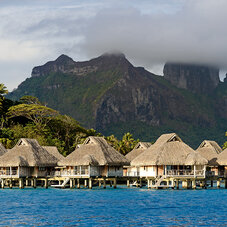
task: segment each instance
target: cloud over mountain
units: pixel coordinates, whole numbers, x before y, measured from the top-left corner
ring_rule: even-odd
[[[59,0],[53,1],[36,0],[32,1],[25,0],[17,1],[0,1],[0,13],[1,17],[0,28],[0,65],[21,65],[18,73],[3,67],[1,79],[8,87],[12,88],[29,75],[33,66],[54,58],[63,53],[67,54],[77,60],[84,60],[110,50],[117,50],[125,53],[134,64],[144,66],[152,70],[167,61],[196,62],[194,63],[215,64],[227,70],[227,47],[226,43],[227,33],[226,26],[227,16],[226,12],[227,6],[227,1],[223,0],[175,0],[171,1],[163,0],[148,0],[104,1]]]

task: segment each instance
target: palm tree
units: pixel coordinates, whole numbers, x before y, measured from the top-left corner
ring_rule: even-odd
[[[0,96],[1,96],[8,93],[8,91],[4,84],[1,83],[0,86]]]

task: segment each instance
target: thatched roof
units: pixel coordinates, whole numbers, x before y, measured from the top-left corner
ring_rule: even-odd
[[[206,159],[201,155],[197,152],[191,152],[187,157],[185,161],[185,165],[206,165],[208,164],[208,160]]]
[[[133,160],[132,159],[131,165],[134,166],[158,165],[185,165],[185,162],[189,154],[195,152],[193,149],[183,142],[177,134],[173,133],[169,134],[165,134],[159,137],[157,141],[140,155]]]
[[[222,151],[221,147],[214,141],[204,140],[197,149],[196,151],[206,159],[208,160],[208,164],[212,166],[217,166],[218,164],[217,159],[218,153],[219,155]]]
[[[104,138],[100,137],[95,137],[91,136],[86,139],[84,143],[78,147],[75,151],[68,155],[65,159],[58,162],[58,165],[65,166],[70,166],[88,165],[93,165],[106,166],[104,165],[112,166],[116,166],[129,165],[129,161],[121,154],[108,144]]]
[[[1,156],[7,152],[7,151],[4,146],[0,143],[0,156]]]
[[[59,161],[65,158],[61,153],[60,154],[57,148],[58,147],[52,146],[43,146],[44,149],[48,151],[51,155],[55,156],[58,160]]]
[[[217,163],[220,165],[227,165],[227,147],[226,149],[221,152],[221,153],[217,155]]]
[[[130,161],[131,161],[137,157],[139,155],[144,152],[147,148],[151,146],[151,143],[145,142],[139,142],[132,151],[128,153],[125,157]]]
[[[32,139],[26,139],[24,138],[19,140],[17,144],[10,150],[6,153],[0,157],[0,165],[1,167],[12,166],[32,166],[30,167],[39,166],[56,166],[58,159],[49,153],[48,152],[48,151],[41,147],[37,141],[38,140]]]

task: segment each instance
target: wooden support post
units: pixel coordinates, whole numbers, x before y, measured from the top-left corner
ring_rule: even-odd
[[[194,178],[192,181],[192,189],[196,189],[196,180]]]
[[[9,184],[9,188],[12,189],[12,179],[10,179]]]
[[[3,190],[5,185],[5,180],[3,178],[1,181],[1,186]]]
[[[187,190],[188,184],[187,180],[183,180],[182,182],[182,186],[185,190],[186,188]]]
[[[217,187],[220,188],[220,184],[221,182],[219,178],[217,181]]]
[[[211,182],[210,186],[213,187],[213,180],[209,181]]]
[[[142,188],[143,184],[142,186],[142,178],[139,179],[140,188]]]
[[[33,178],[33,188],[36,188],[37,186],[37,179],[35,178]]]
[[[112,181],[110,179],[110,187],[112,187]]]
[[[128,178],[127,183],[127,187],[130,187],[130,180]]]
[[[70,179],[70,189],[74,188],[73,187],[73,179]]]
[[[225,179],[225,189],[227,189],[227,179]]]
[[[44,179],[44,186],[47,190],[48,186],[48,179],[46,179],[48,178]]]
[[[99,187],[101,187],[102,183],[101,179],[100,181],[99,179]]]
[[[179,189],[179,180],[176,180],[176,189]]]
[[[26,177],[25,184],[27,187],[29,185],[29,181]]]
[[[106,179],[104,177],[103,182],[103,188],[106,189]]]
[[[23,178],[19,178],[19,188],[22,189],[24,188],[24,182]]]
[[[84,187],[87,187],[87,180],[85,178],[84,183]]]
[[[175,182],[176,181],[172,180],[171,185],[172,185],[172,189],[176,188],[175,187]]]
[[[192,181],[191,180],[187,180],[187,189],[191,189],[192,187]]]
[[[116,190],[117,186],[117,178],[114,178],[113,185],[114,183],[114,187]]]
[[[89,189],[92,189],[92,178],[89,178]]]
[[[80,179],[77,179],[77,188],[80,189]]]
[[[204,179],[201,183],[201,187],[204,188],[206,188],[206,181]]]

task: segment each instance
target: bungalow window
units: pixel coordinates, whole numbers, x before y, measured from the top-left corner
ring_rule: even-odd
[[[45,171],[46,169],[46,167],[39,167],[39,171]]]

